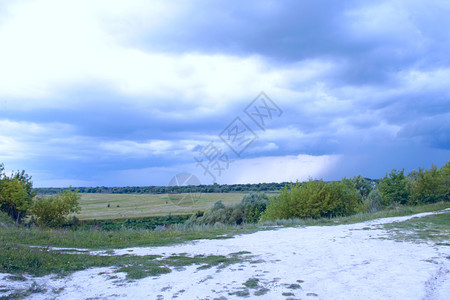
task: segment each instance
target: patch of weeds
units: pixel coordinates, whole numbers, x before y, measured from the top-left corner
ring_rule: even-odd
[[[52,288],[52,292],[55,294],[59,294],[66,288],[62,287],[60,288]]]
[[[295,296],[295,294],[291,292],[283,292],[282,295],[286,297],[291,296]]]
[[[219,255],[212,255],[200,259],[200,263],[205,265],[198,267],[198,270],[207,269],[212,268],[210,267],[218,266],[219,269],[222,269],[230,265],[242,262],[244,258],[239,257],[236,255],[231,255],[230,257]]]
[[[214,278],[210,275],[207,276],[207,277],[199,281],[198,283],[202,283],[207,281],[208,280],[212,279]]]
[[[264,288],[261,288],[256,291],[255,291],[254,295],[256,296],[260,296],[264,295],[271,290],[268,289],[263,287]]]
[[[303,283],[305,281],[301,280],[297,280],[298,283]]]
[[[290,285],[286,287],[289,289],[301,289],[301,286],[298,284],[290,284]]]
[[[258,287],[259,279],[255,278],[250,278],[244,283],[242,284],[248,288],[253,288],[253,289]]]
[[[251,252],[247,251],[240,251],[238,252],[230,253],[230,255],[238,255],[251,254]]]
[[[231,296],[234,295],[240,297],[247,297],[251,294],[250,293],[248,289],[243,289],[235,292],[229,293],[227,293]]]
[[[31,294],[29,295],[36,293],[45,293],[47,290],[44,288],[40,286],[35,282],[33,282],[31,286],[27,289],[27,293]]]
[[[318,297],[318,294],[314,293],[307,293],[306,296]]]
[[[8,275],[10,276],[6,276],[5,279],[6,279],[14,281],[25,281],[27,280],[24,276],[20,275]]]
[[[436,243],[437,246],[450,246],[450,243],[443,242],[441,243]]]
[[[262,259],[260,259],[256,260],[250,261],[250,264],[257,264],[266,262]]]
[[[140,279],[145,278],[151,276],[158,276],[162,274],[166,274],[171,272],[171,269],[167,268],[168,267],[152,266],[148,267],[146,266],[139,265],[135,266],[131,266],[123,267],[115,271],[118,272],[126,272],[127,274],[126,278],[129,279]]]

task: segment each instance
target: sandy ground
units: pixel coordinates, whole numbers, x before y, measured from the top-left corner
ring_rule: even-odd
[[[24,282],[14,282],[7,279],[5,274],[0,274],[0,287],[29,288],[33,281],[41,287],[45,288],[47,292],[32,294],[31,299],[84,299],[88,298],[101,299],[126,298],[137,299],[243,299],[237,293],[248,293],[248,298],[255,299],[450,299],[450,247],[426,243],[400,242],[388,238],[390,234],[378,225],[429,215],[430,212],[413,216],[380,219],[351,225],[299,227],[256,232],[252,234],[237,236],[231,239],[215,240],[200,240],[174,246],[120,249],[115,251],[116,255],[124,254],[141,255],[157,254],[168,255],[186,253],[190,255],[203,254],[226,255],[241,251],[251,251],[252,261],[235,264],[222,269],[214,268],[198,270],[196,266],[189,266],[158,277],[149,277],[134,281],[125,280],[125,273],[114,273],[115,268],[95,268],[74,273],[70,276],[61,279],[54,276],[47,276],[40,278],[30,278]],[[247,289],[243,284],[250,278],[258,278],[258,288]]]

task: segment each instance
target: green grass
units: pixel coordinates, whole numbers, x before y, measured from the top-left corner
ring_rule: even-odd
[[[240,263],[252,257],[241,253],[235,253],[227,256],[219,255],[199,255],[192,257],[185,255],[175,255],[165,258],[157,255],[135,256],[127,255],[111,256],[80,254],[70,254],[54,250],[50,250],[39,248],[7,244],[0,245],[0,272],[20,275],[26,273],[36,276],[41,276],[49,274],[57,274],[64,276],[76,271],[82,270],[93,267],[107,267],[112,266],[117,267],[116,272],[126,272],[128,279],[138,279],[150,276],[156,276],[167,273],[170,273],[173,267],[193,265],[199,265],[198,269],[205,269],[215,267],[222,268],[232,264]],[[21,276],[15,276],[13,280],[21,280]]]
[[[259,229],[257,225],[243,227],[233,226],[213,227],[215,226],[197,226],[191,229],[170,229],[163,231],[141,230],[123,230],[111,231],[89,230],[49,229],[29,228],[0,228],[0,243],[15,243],[23,245],[78,248],[99,249],[121,248],[143,246],[163,246],[198,239],[203,239],[228,238],[238,234],[243,234],[253,232]]]
[[[249,279],[244,283],[242,284],[248,288],[256,288],[258,287],[259,279],[255,278],[251,278]]]
[[[191,194],[179,194],[175,195],[161,194],[118,194],[82,193],[80,201],[81,211],[77,216],[80,220],[96,220],[135,218],[157,216],[166,216],[170,214],[174,215],[191,214],[197,211],[204,211],[210,208],[216,201],[221,200],[226,205],[231,205],[240,202],[246,193],[207,193],[201,194],[195,199],[194,203],[188,202],[177,205],[178,201],[173,199],[175,197],[179,198],[185,196],[189,197]]]
[[[397,222],[383,225],[392,235],[394,239],[403,241],[406,240],[408,241],[423,242],[431,241],[436,242],[442,245],[450,246],[450,212],[433,215],[420,218],[415,218],[402,222]]]

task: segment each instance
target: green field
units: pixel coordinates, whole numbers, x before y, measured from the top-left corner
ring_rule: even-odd
[[[82,220],[90,220],[95,219],[99,220],[112,219],[137,218],[143,217],[175,215],[187,214],[191,214],[197,211],[204,211],[210,208],[216,201],[220,200],[226,205],[234,204],[240,202],[246,193],[207,193],[195,195],[189,194],[179,194],[175,195],[161,194],[125,194],[81,193],[81,198],[79,202],[81,207],[81,212],[76,216]]]

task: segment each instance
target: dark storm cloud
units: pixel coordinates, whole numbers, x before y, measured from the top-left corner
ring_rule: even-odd
[[[122,78],[122,69],[108,81],[109,75],[101,73],[95,84],[66,83],[57,95],[50,95],[46,102],[67,102],[67,105],[39,107],[32,110],[8,109],[1,113],[3,119],[28,123],[30,129],[40,124],[69,124],[66,141],[63,134],[43,136],[53,148],[38,152],[39,160],[25,154],[29,166],[60,178],[79,178],[96,182],[101,173],[107,177],[109,172],[194,163],[191,148],[198,150],[214,139],[237,116],[244,116],[243,110],[261,90],[246,91],[247,83],[238,86],[238,92],[226,94],[227,81],[240,74],[267,73],[269,77],[251,77],[264,81],[259,85],[284,110],[283,116],[268,126],[269,135],[257,129],[258,138],[242,158],[296,155],[300,154],[341,156],[340,164],[323,177],[336,178],[362,173],[370,177],[379,177],[392,168],[412,168],[444,163],[450,148],[450,88],[448,82],[450,74],[450,5],[446,1],[293,1],[195,1],[181,3],[172,15],[146,26],[124,14],[124,24],[137,22],[139,28],[130,27],[130,34],[122,34],[114,58],[133,63],[135,57],[144,60],[156,53],[167,65],[168,75],[164,73],[164,64],[154,66],[155,59],[150,59],[142,71],[139,59]],[[168,150],[155,149],[152,141],[170,143]],[[222,66],[238,60],[236,69],[228,70]],[[158,84],[146,86],[147,79],[140,76],[148,76]],[[217,74],[216,82],[205,77]],[[15,102],[13,97],[7,100],[11,108]],[[167,82],[157,82],[160,73]],[[168,93],[158,93],[161,84]],[[114,61],[107,61],[113,66],[110,71],[116,71]],[[6,12],[0,3],[0,15]],[[9,150],[16,151],[12,142]],[[118,175],[114,182],[123,180]]]

